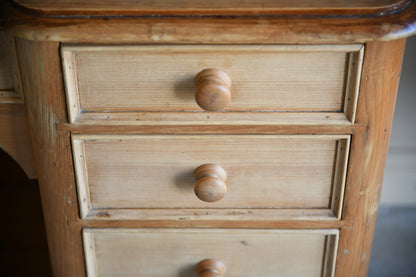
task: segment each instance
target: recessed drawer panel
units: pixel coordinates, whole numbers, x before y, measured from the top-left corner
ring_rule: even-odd
[[[123,136],[109,135],[73,135],[74,158],[82,216],[105,215],[109,218],[116,217],[135,218],[134,211],[138,209],[181,209],[180,215],[185,209],[271,209],[326,209],[339,218],[349,145],[349,136],[328,136],[224,135],[127,135]],[[194,172],[200,165],[208,165],[207,168]],[[223,198],[215,199],[217,193],[222,194]],[[196,186],[196,179],[201,180]]]
[[[225,76],[208,73],[199,79],[198,91],[204,101],[216,103],[220,99],[229,103],[216,109],[227,111],[248,111],[331,112],[346,113],[352,121],[355,108],[361,64],[362,45],[328,45],[326,46],[63,46],[62,53],[69,109],[72,121],[77,121],[84,113],[159,111],[157,112],[204,111],[195,102],[195,78],[199,72],[210,68],[223,70],[230,79],[223,84],[218,79],[224,80]],[[230,99],[223,99],[222,91],[211,95],[211,91],[229,86]]]
[[[216,229],[209,230],[193,229],[189,230],[185,229],[83,229],[88,277],[120,276],[151,277],[197,277],[195,267],[199,262],[208,258],[222,262],[225,267],[225,277],[254,277],[258,276],[267,277],[328,277],[333,276],[333,272],[338,239],[338,230],[246,230],[230,229],[226,230]]]

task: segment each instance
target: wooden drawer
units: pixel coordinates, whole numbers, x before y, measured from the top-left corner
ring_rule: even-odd
[[[258,230],[220,229],[203,230],[197,229],[84,229],[83,233],[88,275],[90,277],[98,276],[173,277],[182,277],[198,276],[195,272],[195,265],[202,260],[209,258],[219,260],[225,264],[226,268],[225,277],[254,277],[258,276],[267,277],[277,276],[282,277],[328,277],[333,275],[338,239],[338,230]]]
[[[124,219],[153,218],[147,214],[141,214],[140,209],[179,209],[176,213],[177,217],[186,216],[186,209],[202,209],[204,215],[210,209],[246,209],[246,214],[258,209],[275,209],[275,215],[287,209],[296,210],[300,213],[312,209],[324,211],[325,216],[340,217],[343,190],[349,146],[349,136],[322,136],[234,135],[127,135],[123,136],[111,135],[72,135],[73,150],[82,217],[120,218]],[[219,164],[225,171],[227,176],[225,181],[228,190],[224,198],[212,203],[200,201],[194,194],[194,170],[203,164]],[[194,210],[192,216],[198,217],[200,211]]]
[[[216,68],[225,71],[231,80],[231,102],[222,110],[229,111],[253,111],[326,112],[345,113],[353,122],[358,91],[363,45],[286,46],[173,46],[75,46],[67,45],[62,47],[63,68],[66,85],[69,112],[71,121],[81,120],[87,114],[98,115],[107,112],[158,112],[203,111],[195,102],[195,76],[201,71],[208,68]]]

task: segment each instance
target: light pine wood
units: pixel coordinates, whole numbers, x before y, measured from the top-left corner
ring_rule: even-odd
[[[34,0],[13,0],[24,8],[43,14],[50,14],[63,15],[74,14],[78,15],[82,14],[107,15],[147,15],[151,14],[158,15],[162,14],[189,15],[201,14],[204,15],[244,15],[263,14],[269,15],[274,14],[333,14],[360,14],[389,13],[407,5],[411,1],[407,0],[364,0],[354,1],[353,3],[340,0],[321,0],[317,1],[297,0],[288,1],[282,0],[267,0],[249,1],[227,0],[213,0],[209,1],[197,0],[190,1],[184,0],[144,0],[140,1],[124,0],[119,1],[113,0],[106,0],[102,1],[92,0],[86,1],[60,0],[56,1]]]
[[[77,134],[93,134],[102,133],[125,134],[170,134],[174,133],[191,134],[201,133],[210,134],[315,134],[352,134],[358,131],[367,129],[365,125],[351,123],[344,114],[336,113],[278,113],[256,112],[248,113],[230,112],[224,113],[192,112],[181,112],[163,113],[146,112],[142,113],[89,113],[83,114],[82,119],[75,124],[61,124],[57,126],[58,130],[70,132]]]
[[[78,222],[78,205],[75,180],[73,170],[70,137],[68,133],[58,132],[56,125],[67,122],[67,118],[59,55],[59,43],[29,41],[17,39],[16,44],[22,83],[33,141],[36,166],[38,173],[39,184],[45,224],[51,261],[51,265],[54,276],[67,277],[74,276],[81,277],[85,276],[85,269],[81,236],[81,228]]]
[[[335,249],[335,253],[338,248],[339,238],[338,234],[337,236],[329,236],[326,238],[325,249],[325,253],[326,253],[323,264],[322,276],[334,276],[335,271],[337,254],[336,253],[332,254],[333,249]]]
[[[24,171],[29,179],[35,179],[37,175],[36,171],[32,143],[27,114],[25,106],[21,104],[6,104],[2,103],[0,106],[0,148],[8,153],[20,166]]]
[[[205,164],[200,166],[196,169],[194,173],[196,182],[194,188],[195,195],[201,200],[207,202],[215,202],[221,200],[225,195],[227,191],[227,187],[225,182],[226,178],[226,173],[224,169],[220,166],[215,164]]]
[[[368,126],[364,132],[359,132],[352,136],[351,147],[343,208],[342,218],[352,222],[352,228],[342,227],[340,233],[340,241],[336,271],[336,276],[345,277],[355,276],[360,277],[366,277],[371,254],[372,242],[376,221],[384,167],[386,157],[397,90],[398,86],[405,43],[405,39],[388,42],[376,42],[368,43],[365,50],[357,112],[356,121]]]
[[[355,122],[356,110],[359,92],[360,81],[361,77],[362,64],[363,60],[364,48],[363,46],[358,52],[353,52],[349,54],[350,56],[348,60],[348,66],[346,87],[345,89],[346,93],[344,101],[344,112],[347,117],[351,122]]]
[[[196,75],[195,80],[195,84],[196,88],[195,95],[195,99],[198,105],[205,110],[210,111],[216,111],[221,110],[227,106],[231,99],[231,91],[230,93],[231,81],[229,77],[224,71],[217,69],[205,69]]]
[[[177,271],[168,270],[158,276],[196,275],[195,265],[203,259],[218,259],[227,265],[227,276],[283,275],[306,276],[364,277],[367,273],[390,128],[405,40],[395,40],[416,33],[416,1],[399,0],[363,1],[295,0],[280,6],[284,1],[243,1],[236,6],[234,0],[216,1],[162,1],[84,1],[79,9],[80,1],[57,0],[52,7],[49,0],[15,0],[15,4],[3,4],[0,9],[0,24],[17,38],[17,75],[23,77],[13,85],[22,84],[32,133],[53,271],[56,276],[86,276],[86,267],[91,276],[142,274],[141,269],[162,270],[168,268],[155,262],[171,263],[203,249],[223,249],[229,258],[204,252],[193,256]],[[207,112],[197,106],[194,98],[196,74],[207,67],[226,71],[231,80],[232,99],[222,112]],[[193,192],[195,167],[208,163],[220,164],[226,171],[228,190],[224,198],[214,203],[206,203],[197,199]],[[19,93],[19,86],[4,90],[0,101],[9,101]],[[184,174],[168,182],[155,180],[168,179],[185,160]],[[236,203],[236,192],[248,187],[252,193],[243,201]],[[270,181],[276,176],[288,177],[285,183]],[[137,197],[147,198],[146,207],[138,206]],[[255,80],[254,91],[245,86],[250,80]],[[307,180],[297,191],[296,179]],[[189,186],[176,186],[183,180],[189,180]],[[172,72],[184,78],[178,84]],[[170,83],[170,95],[161,89]],[[80,212],[78,206],[75,173],[77,178]],[[280,161],[285,161],[284,166],[271,168]],[[275,202],[266,197],[283,196]],[[316,175],[301,175],[308,169]],[[84,254],[81,241],[84,228]],[[161,250],[169,258],[160,258]]]
[[[126,209],[127,215],[131,209],[150,208],[316,208],[331,208],[331,196],[335,186],[342,186],[342,179],[335,180],[334,163],[337,153],[337,145],[349,139],[348,135],[340,136],[219,136],[206,135],[190,136],[183,135],[149,136],[73,135],[74,157],[82,217],[87,217],[91,211],[100,209],[104,212],[108,209]],[[228,192],[223,199],[214,203],[201,202],[193,193],[194,179],[193,173],[196,168],[207,163],[219,164],[227,173]],[[337,166],[346,167],[340,162]],[[337,201],[342,201],[338,196]],[[345,148],[341,151],[349,151]]]
[[[211,214],[221,214],[223,211],[215,210],[199,210],[195,211],[201,216],[195,216],[192,213],[196,210],[187,210],[182,211],[184,216],[178,217],[178,211],[165,209],[150,209],[145,211],[148,216],[145,220],[137,220],[138,217],[128,220],[106,220],[106,218],[111,218],[111,213],[107,216],[103,214],[95,219],[102,219],[96,221],[93,217],[79,222],[82,227],[97,228],[209,228],[228,228],[251,229],[304,229],[304,226],[308,226],[308,229],[327,229],[329,228],[338,229],[342,227],[351,228],[352,226],[351,222],[341,220],[337,220],[334,216],[329,214],[327,210],[294,210],[282,216],[283,213],[276,214],[275,210],[264,210],[258,211],[239,209],[227,210],[228,216],[221,215],[216,217]],[[170,213],[176,216],[165,216]],[[154,217],[156,213],[159,217]]]
[[[338,240],[338,230],[262,230],[216,229],[206,230],[200,229],[84,229],[84,243],[86,251],[87,269],[90,277],[119,276],[173,277],[185,275],[195,276],[195,267],[201,260],[209,258],[218,259],[227,266],[226,277],[278,276],[287,277],[310,276],[317,276],[328,277],[333,276],[333,272],[327,270],[326,275],[322,275],[324,264],[336,251],[336,244],[331,248],[326,248],[327,239]]]
[[[342,45],[338,46],[144,46],[84,47],[64,46],[62,50],[63,64],[71,122],[77,121],[79,115],[91,112],[154,111],[201,111],[194,99],[195,86],[194,78],[202,69],[213,68],[224,70],[232,80],[232,99],[224,110],[229,111],[240,111],[343,112],[344,108],[347,63],[350,57],[349,53],[360,51],[362,45]],[[355,66],[360,67],[360,63],[356,61]]]
[[[198,277],[223,277],[226,271],[226,267],[225,264],[218,260],[212,259],[205,259],[197,264],[195,268],[196,272],[198,273]]]
[[[163,113],[146,112],[142,113],[90,113],[82,114],[82,119],[75,124],[61,124],[56,127],[60,130],[70,132],[77,134],[93,134],[102,133],[125,134],[170,134],[174,133],[191,134],[201,133],[210,134],[214,133],[219,134],[312,134],[316,133],[331,134],[352,134],[360,130],[365,130],[366,126],[359,124],[353,124],[348,120],[344,114],[336,113],[279,113],[255,112],[249,113],[229,112],[225,113],[197,112],[179,112]]]
[[[149,227],[153,226],[149,222],[158,226],[169,227],[182,226],[191,227],[196,226],[205,227],[214,226],[223,227],[225,226],[259,228],[299,228],[306,225],[312,228],[337,228],[344,225],[350,226],[344,222],[339,222],[333,211],[327,209],[312,209],[308,208],[286,209],[257,209],[249,208],[211,209],[203,208],[197,209],[193,208],[181,209],[164,209],[150,208],[148,209],[98,209],[90,211],[86,220],[93,226],[119,226],[115,222],[122,226]],[[98,223],[90,223],[94,220],[106,221],[106,223]],[[231,221],[229,226],[225,221]],[[132,224],[130,221],[136,221]],[[163,221],[157,223],[154,221]],[[92,226],[87,224],[83,226]]]
[[[111,128],[116,129],[119,124],[124,127],[137,128],[136,125],[158,125],[156,126],[169,125],[175,126],[182,125],[215,125],[219,126],[230,125],[262,125],[273,126],[281,128],[290,128],[293,126],[304,126],[299,131],[308,126],[313,128],[318,133],[325,133],[335,129],[344,128],[338,132],[348,133],[356,127],[343,113],[303,113],[305,112],[298,113],[294,112],[286,113],[254,112],[247,113],[237,112],[202,112],[172,112],[166,113],[144,112],[134,112],[111,113],[106,112],[98,113],[82,113],[75,124],[59,125],[65,130],[72,131],[76,131],[81,127],[83,132],[93,128],[110,126],[107,132],[110,132]],[[325,132],[318,128],[327,128]],[[314,133],[314,131],[309,131],[310,133]]]
[[[349,154],[350,144],[350,140],[341,140],[337,145],[337,151],[334,170],[334,183],[339,185],[333,187],[334,188],[332,192],[331,209],[333,211],[337,218],[341,218],[342,208],[344,196],[345,187]]]
[[[214,133],[219,134],[281,134],[283,135],[321,133],[333,135],[352,134],[358,131],[365,129],[365,125],[357,124],[353,126],[330,124],[322,126],[306,125],[301,124],[297,125],[265,125],[261,124],[235,125],[226,124],[222,125],[215,125],[206,124],[200,125],[184,124],[180,124],[180,127],[171,124],[165,125],[152,124],[146,125],[138,125],[134,126],[128,125],[75,125],[63,124],[58,126],[59,131],[70,131],[76,134],[94,134],[101,133],[124,134],[210,134]]]

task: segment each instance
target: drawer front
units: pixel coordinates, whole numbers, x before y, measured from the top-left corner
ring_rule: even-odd
[[[349,136],[287,136],[265,135],[250,136],[246,135],[163,135],[157,136],[135,135],[127,136],[105,135],[73,135],[74,158],[82,213],[84,217],[102,210],[110,212],[115,209],[124,209],[126,213],[135,209],[157,208],[164,209],[215,208],[255,208],[318,209],[330,209],[336,214],[342,200],[342,195],[348,151]],[[227,191],[223,199],[211,203],[202,201],[195,196],[194,191],[195,180],[194,169],[205,164],[217,164],[225,170]]]
[[[270,277],[274,276],[285,277],[332,277],[338,240],[338,230],[260,230],[214,229],[210,230],[190,229],[84,229],[83,234],[88,273],[89,277],[99,276],[172,277],[196,277],[195,265],[202,260],[210,258],[223,262],[226,268],[225,277]]]
[[[231,101],[222,109],[228,111],[281,111],[302,112],[306,111],[323,112],[350,112],[355,109],[359,70],[361,63],[360,57],[361,45],[340,45],[336,46],[101,46],[63,46],[62,53],[70,116],[73,122],[87,112],[182,111],[203,111],[195,102],[195,78],[198,73],[207,68],[214,68],[224,70],[231,80]]]

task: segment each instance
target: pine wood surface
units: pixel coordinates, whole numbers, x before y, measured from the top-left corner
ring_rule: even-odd
[[[56,125],[67,121],[64,92],[59,55],[59,43],[37,42],[16,39],[16,45],[22,77],[22,90],[24,91],[34,148],[34,154],[38,175],[42,205],[43,209],[53,276],[75,276],[80,277],[85,276],[82,244],[81,239],[81,228],[78,223],[78,207],[74,174],[72,170],[72,159],[69,134],[57,132]]]
[[[332,276],[332,265],[327,265],[330,269],[322,276],[323,267],[327,266],[324,261],[331,263],[333,260],[324,258],[328,256],[333,256],[337,247],[338,230],[245,230],[231,229],[223,230],[217,229],[205,230],[195,229],[185,230],[171,229],[167,230],[159,229],[84,229],[84,240],[86,247],[87,268],[89,276],[165,276],[169,277],[184,276],[195,276],[195,267],[202,259],[213,258],[221,260],[227,267],[226,276],[250,277],[255,276],[320,276],[327,277]],[[325,247],[328,241],[335,241],[330,248],[325,251]]]
[[[215,202],[220,200],[224,197],[227,192],[226,177],[226,173],[224,169],[220,166],[212,163],[208,163],[200,166],[194,170],[194,176],[195,180],[194,191],[195,195],[201,200],[207,202]]]
[[[226,267],[224,263],[218,260],[212,259],[204,259],[196,265],[195,270],[198,274],[198,277],[220,277],[224,276],[224,275],[226,271]]]
[[[312,209],[308,208],[288,209],[252,209],[248,208],[236,209],[235,208],[229,209],[209,208],[197,209],[192,208],[182,209],[161,209],[151,208],[149,209],[100,209],[92,210],[81,224],[85,227],[141,227],[146,228],[150,227],[167,228],[179,227],[182,228],[192,228],[196,227],[211,228],[261,228],[276,229],[285,228],[292,229],[309,227],[307,229],[336,228],[343,226],[351,226],[350,221],[340,221],[332,211],[328,209]]]
[[[231,80],[226,72],[219,69],[209,68],[203,70],[196,75],[195,80],[195,100],[200,107],[207,111],[216,111],[223,110],[227,106],[231,99],[231,93],[230,89],[231,85]]]
[[[115,220],[104,220],[108,217],[104,212],[99,216],[90,218],[87,220],[83,220],[79,223],[81,227],[102,228],[200,228],[222,228],[227,229],[231,228],[254,229],[303,229],[307,225],[309,229],[324,229],[333,228],[338,229],[342,227],[351,228],[351,222],[337,220],[332,213],[328,213],[328,210],[293,210],[286,214],[282,215],[284,213],[276,214],[271,212],[261,213],[254,212],[254,216],[245,216],[245,214],[249,215],[249,210],[230,210],[227,216],[222,215],[217,216],[210,210],[190,210],[188,214],[186,209],[183,217],[178,217],[176,209],[173,217],[168,210],[148,209],[150,210],[141,210],[142,213],[138,216],[148,215],[147,220],[127,220],[123,219]],[[113,210],[108,213],[111,217]]]
[[[391,40],[405,37],[415,33],[416,15],[416,1],[411,1],[408,5],[393,13],[382,13],[364,16],[331,16],[327,13],[313,16],[265,16],[234,17],[231,21],[226,17],[185,17],[158,16],[154,17],[117,16],[111,17],[67,16],[37,16],[14,6],[4,5],[1,10],[4,23],[8,30],[16,36],[32,40],[42,40],[78,43],[131,43],[158,44],[162,43],[203,44],[252,44],[257,43],[268,44],[353,43],[362,43],[375,40]]]
[[[170,134],[174,133],[179,134],[210,134],[214,133],[221,134],[311,134],[317,133],[322,134],[353,134],[361,130],[365,130],[366,126],[359,124],[353,124],[346,118],[345,114],[339,113],[281,113],[259,112],[220,112],[216,113],[208,112],[171,112],[167,113],[149,112],[133,113],[129,112],[115,113],[82,113],[78,118],[76,124],[60,124],[57,126],[58,130],[68,132],[86,134],[95,134],[99,133],[116,134]]]
[[[224,70],[231,80],[231,101],[220,110],[231,111],[284,111],[343,112],[345,99],[356,99],[358,86],[351,84],[356,82],[356,76],[347,72],[360,72],[361,60],[354,55],[350,57],[350,53],[357,53],[362,49],[362,45],[296,46],[239,46],[109,46],[105,47],[87,46],[66,46],[62,48],[63,63],[68,101],[68,107],[72,121],[76,121],[80,113],[110,111],[200,111],[194,96],[201,88],[195,86],[195,78],[203,69],[214,68]],[[355,110],[355,100],[345,104],[345,110],[350,110],[353,115]],[[347,68],[350,59],[354,59],[354,64]],[[346,87],[351,90],[346,92]]]
[[[334,180],[336,175],[334,161],[336,160],[338,143],[350,138],[346,136],[176,136],[93,136],[73,135],[74,160],[78,186],[79,198],[82,202],[81,211],[84,218],[92,209],[119,209],[164,208],[176,209],[185,208],[331,208],[331,196],[336,187],[343,187],[343,179]],[[193,171],[198,167],[208,163],[216,163],[226,170],[228,191],[223,200],[213,203],[201,202],[194,194],[193,188],[195,183]],[[343,170],[347,161],[347,154],[338,166]]]
[[[248,14],[237,16],[185,16],[178,14],[174,16],[102,16],[98,14],[61,17],[32,7],[22,8],[15,4],[2,9],[2,23],[10,33],[18,37],[16,46],[34,145],[53,270],[56,276],[85,276],[81,230],[94,228],[134,228],[168,228],[160,232],[169,232],[170,228],[182,228],[184,233],[198,227],[209,233],[211,228],[221,228],[220,232],[234,232],[236,228],[292,229],[288,233],[294,233],[295,229],[339,229],[339,248],[337,252],[335,277],[366,277],[371,248],[388,140],[405,39],[396,40],[415,33],[416,1],[402,2],[403,7],[382,14],[378,8],[324,9],[323,14],[305,8],[304,11],[310,13],[292,17],[294,10],[286,10],[285,14],[277,16]],[[108,136],[127,136],[131,134],[146,137],[164,133],[171,137],[186,136],[181,134],[228,134],[247,134],[277,135],[321,134],[352,137],[350,155],[334,155],[337,151],[333,144],[331,166],[341,168],[348,156],[348,168],[332,172],[333,180],[346,180],[345,186],[338,186],[327,198],[331,203],[344,199],[342,208],[331,205],[315,209],[283,209],[277,213],[270,209],[125,209],[121,208],[91,210],[88,218],[80,221],[71,148],[71,131],[81,137]],[[353,59],[344,59],[344,78],[352,81],[346,86],[347,96],[358,96],[357,110],[351,109],[340,103],[339,113],[320,112],[315,115],[295,113],[289,115],[245,114],[239,118],[237,113],[180,112],[180,108],[166,116],[153,111],[140,112],[126,108],[121,112],[102,110],[92,113],[80,114],[75,125],[70,123],[77,116],[67,116],[61,62],[59,58],[60,43],[80,49],[91,43],[98,48],[112,46],[116,48],[121,44],[146,44],[148,48],[164,47],[168,44],[192,45],[199,44],[209,48],[213,45],[248,44],[365,44],[363,67],[353,66],[353,70],[345,71],[352,60],[361,61],[357,51]],[[313,266],[329,277],[335,258],[319,254],[334,248],[335,241],[309,248],[321,260]],[[348,94],[360,85],[360,95]],[[166,171],[160,170],[152,175],[163,176]],[[98,247],[109,245],[106,241],[97,243]],[[104,262],[105,266],[114,266],[114,263]],[[349,16],[348,12],[362,13]],[[318,62],[329,62],[321,57]],[[362,73],[361,79],[352,78]],[[117,181],[119,176],[115,174],[112,179]],[[243,233],[256,230],[238,230]],[[282,123],[287,119],[291,120],[289,124]],[[225,120],[234,120],[225,125]],[[169,164],[178,164],[176,159]],[[351,101],[353,107],[357,97]],[[45,13],[39,17],[36,13]],[[291,260],[291,255],[284,256]]]
[[[352,138],[342,219],[352,220],[353,228],[341,228],[340,235],[340,244],[337,261],[336,276],[366,276],[371,253],[371,247],[376,221],[382,181],[385,162],[390,134],[396,95],[400,76],[401,66],[405,43],[405,39],[388,42],[375,42],[366,44],[357,113],[356,121],[367,126],[367,131],[356,133]]]
[[[98,1],[96,0],[82,1],[64,0],[53,1],[37,0],[14,0],[15,3],[33,12],[43,14],[66,15],[81,15],[85,14],[94,15],[158,15],[162,14],[177,15],[242,15],[265,14],[270,15],[281,14],[344,14],[353,15],[386,13],[393,12],[402,8],[409,4],[410,0],[361,0],[352,2],[348,2],[340,0],[321,0],[317,1],[297,0],[292,1],[278,0],[273,1],[269,0],[247,1],[235,0],[213,0],[209,1],[195,0],[191,1],[183,0],[144,0],[140,1],[124,0],[119,1],[111,0]]]
[[[353,125],[345,125],[329,124],[321,126],[317,125],[305,125],[301,124],[289,125],[278,125],[252,124],[244,125],[237,121],[238,125],[234,125],[226,124],[223,126],[217,124],[213,125],[206,124],[200,125],[184,124],[180,124],[179,127],[171,124],[165,125],[150,124],[144,125],[89,125],[74,125],[64,124],[57,126],[60,131],[71,132],[75,134],[94,134],[99,133],[122,134],[210,134],[214,133],[221,134],[276,134],[289,135],[322,133],[332,135],[353,134],[366,128],[364,125],[357,124]]]

